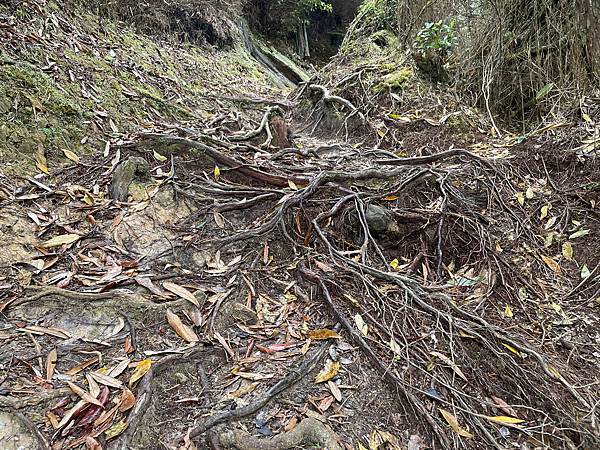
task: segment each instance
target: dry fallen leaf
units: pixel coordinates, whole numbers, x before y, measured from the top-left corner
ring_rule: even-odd
[[[163,287],[167,290],[173,293],[195,305],[199,307],[198,301],[192,293],[183,287],[171,282],[164,282]]]
[[[134,394],[128,389],[126,389],[121,393],[119,407],[119,412],[124,412],[130,409],[135,405],[136,401]]]
[[[138,363],[133,373],[129,382],[129,386],[131,386],[137,381],[143,377],[149,370],[152,364],[152,359],[144,359]]]
[[[545,262],[545,264],[557,274],[561,274],[562,272],[560,267],[558,263],[551,258],[544,255],[541,255],[541,259]]]
[[[460,426],[456,417],[449,412],[441,408],[438,408],[440,412],[446,421],[450,426],[454,432],[463,437],[472,438],[473,436],[472,434],[465,430]]]
[[[58,350],[54,349],[49,352],[49,353],[46,359],[46,380],[50,381],[52,378],[56,364],[57,360],[57,351]]]
[[[39,245],[44,248],[51,248],[73,243],[80,239],[81,236],[74,234],[67,234],[63,235],[59,235]]]
[[[181,320],[178,315],[167,309],[166,313],[166,317],[169,324],[173,329],[181,338],[187,342],[191,343],[200,341],[198,337],[191,327],[184,324]]]
[[[445,355],[441,353],[436,351],[431,351],[430,354],[438,358],[451,367],[456,374],[465,381],[468,382],[468,380],[462,371],[450,358]]]
[[[331,360],[328,360],[324,368],[318,374],[315,379],[315,383],[319,383],[327,381],[333,378],[337,375],[339,371],[341,366],[339,362],[335,362]]]
[[[324,329],[320,329],[309,332],[309,335],[310,339],[315,340],[338,339],[342,338],[341,337],[338,333],[332,330]]]
[[[70,389],[83,400],[89,403],[99,406],[103,406],[101,402],[94,397],[89,393],[83,389],[73,383],[69,381],[67,381],[67,383]]]
[[[504,425],[510,425],[519,424],[524,422],[524,420],[508,416],[486,416],[486,419],[492,422]]]
[[[334,397],[338,402],[342,402],[342,394],[340,389],[337,384],[331,381],[327,381],[328,385],[330,391]]]
[[[365,336],[368,334],[368,326],[364,321],[361,315],[357,313],[355,316],[355,323],[360,332]]]

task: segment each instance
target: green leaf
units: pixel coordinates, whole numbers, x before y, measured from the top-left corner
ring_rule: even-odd
[[[543,87],[536,93],[535,100],[538,101],[542,99],[553,89],[554,85],[554,83],[548,83]]]

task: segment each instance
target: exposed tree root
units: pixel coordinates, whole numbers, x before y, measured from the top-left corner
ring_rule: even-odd
[[[304,444],[309,446],[318,444],[320,449],[331,450],[342,450],[342,448],[338,443],[332,430],[316,419],[310,418],[306,418],[293,429],[289,431],[267,439],[261,439],[251,436],[247,433],[239,430],[222,432],[219,436],[221,444],[227,446],[231,446],[240,450],[286,450],[296,448]]]
[[[293,370],[281,380],[273,386],[259,399],[246,406],[222,412],[209,417],[202,423],[193,428],[189,434],[190,439],[196,438],[218,424],[242,418],[256,412],[264,406],[279,394],[295,384],[315,368],[327,352],[329,345],[325,343],[311,358],[307,360],[298,368]],[[178,440],[183,441],[183,436]]]

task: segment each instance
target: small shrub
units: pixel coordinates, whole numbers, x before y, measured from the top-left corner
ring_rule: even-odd
[[[427,22],[422,29],[418,31],[415,37],[413,46],[414,48],[413,57],[418,67],[429,76],[436,81],[444,81],[447,77],[446,65],[448,61],[449,54],[453,49],[456,43],[455,25],[453,20],[447,23],[443,21]]]

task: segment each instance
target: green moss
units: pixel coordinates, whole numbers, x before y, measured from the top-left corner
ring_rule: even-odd
[[[394,90],[395,89],[401,89],[413,76],[413,71],[408,67],[403,67],[390,73],[385,76],[380,83],[376,84],[373,88],[374,92],[378,93],[388,89]]]

